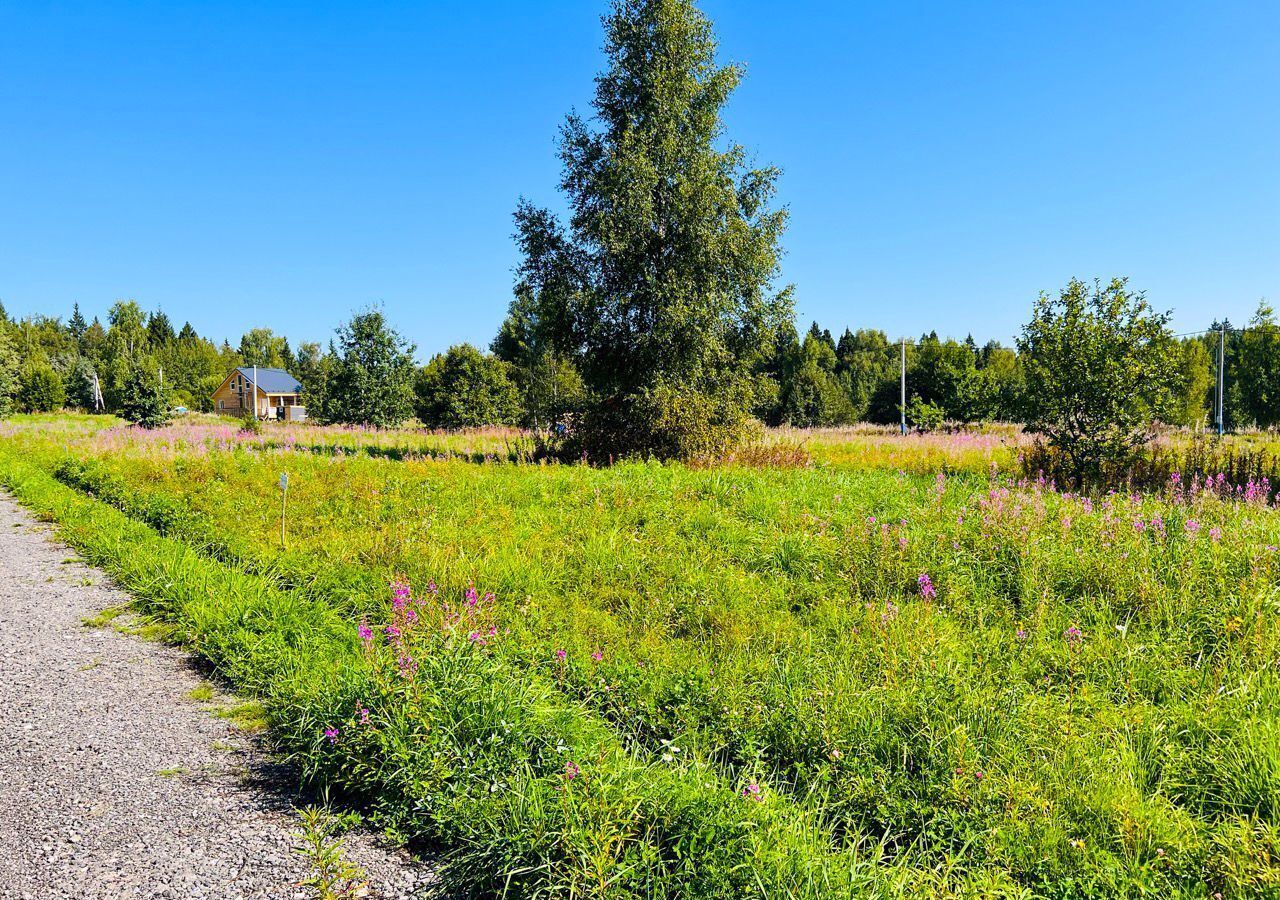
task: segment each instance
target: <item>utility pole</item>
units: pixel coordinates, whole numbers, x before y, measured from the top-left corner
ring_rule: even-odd
[[[258,420],[257,393],[257,372],[258,368],[256,364],[253,367],[253,390],[252,394],[254,419]]]
[[[1224,431],[1224,389],[1225,375],[1224,371],[1225,351],[1225,323],[1220,328],[1220,341],[1218,365],[1217,408],[1217,426],[1218,436],[1222,438]]]
[[[901,371],[900,394],[900,420],[901,434],[905,437],[906,431],[906,364],[905,335],[901,343]]]

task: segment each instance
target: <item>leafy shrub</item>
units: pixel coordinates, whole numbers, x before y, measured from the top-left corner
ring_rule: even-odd
[[[1032,321],[1025,326],[1018,345],[1024,360],[1030,432],[1043,434],[1059,458],[1061,469],[1073,484],[1095,483],[1105,479],[1104,470],[1126,465],[1153,436],[1152,424],[1166,415],[1175,401],[1173,388],[1179,380],[1179,354],[1167,326],[1168,315],[1153,312],[1143,294],[1130,291],[1124,278],[1090,286],[1074,278],[1056,299],[1042,293],[1036,305]]]
[[[23,412],[34,413],[55,411],[66,403],[66,393],[62,378],[48,363],[41,360],[31,360],[22,370],[19,381],[17,395],[18,406]]]
[[[912,396],[907,405],[906,417],[908,424],[920,431],[925,432],[935,431],[942,427],[945,417],[945,412],[942,407],[926,401],[918,396]]]

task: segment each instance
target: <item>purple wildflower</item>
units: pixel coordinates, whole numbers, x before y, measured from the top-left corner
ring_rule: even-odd
[[[416,662],[410,654],[406,653],[399,656],[397,660],[397,665],[401,676],[407,679],[411,678],[416,674],[418,667]]]
[[[591,658],[597,662],[601,662],[603,658],[603,652],[600,650],[596,650],[591,654]]]
[[[1076,626],[1072,624],[1064,633],[1064,637],[1069,645],[1077,646],[1083,641],[1083,632]]]
[[[571,761],[565,763],[564,776],[565,780],[574,780],[580,773],[580,769],[578,765]]]
[[[373,640],[373,634],[372,630],[368,624],[367,619],[362,619],[358,629],[359,638],[367,645]]]
[[[760,786],[755,783],[751,783],[742,788],[741,795],[745,798],[757,802],[762,802],[764,798]]]
[[[337,742],[339,732],[336,728],[330,727],[326,727],[323,732],[324,736],[329,742],[331,745],[335,745]]]
[[[920,592],[922,598],[928,600],[935,598],[937,591],[931,580],[930,576],[926,573],[921,573],[917,579]]]
[[[567,657],[567,651],[563,649],[557,649],[554,654],[556,659],[561,662],[565,661]]]

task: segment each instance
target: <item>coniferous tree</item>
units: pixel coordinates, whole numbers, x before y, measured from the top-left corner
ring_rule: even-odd
[[[169,407],[166,391],[159,381],[158,369],[135,361],[129,367],[123,386],[123,397],[119,410],[120,416],[131,423],[149,429],[160,427],[169,421]]]
[[[82,345],[83,338],[88,326],[79,308],[78,302],[73,304],[73,313],[68,323],[67,328],[70,335],[75,342],[78,348]]]

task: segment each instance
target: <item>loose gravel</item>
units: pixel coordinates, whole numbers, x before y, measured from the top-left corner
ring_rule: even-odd
[[[129,601],[102,573],[83,565],[12,499],[0,494],[0,898],[305,898],[306,862],[293,852],[298,821],[293,806],[307,802],[293,793],[295,783],[255,741],[212,713],[235,700],[221,695],[202,702],[187,695],[205,683],[183,651],[121,633],[117,627],[88,627],[84,621]],[[369,875],[368,897],[405,898],[424,894],[433,881],[431,868],[369,833],[349,833],[347,856]]]

